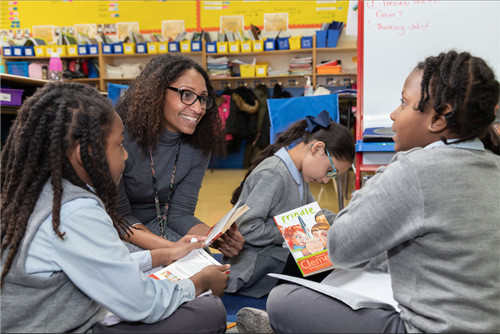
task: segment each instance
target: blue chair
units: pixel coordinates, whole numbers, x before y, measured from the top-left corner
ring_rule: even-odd
[[[331,95],[297,97],[285,99],[267,99],[271,126],[270,129],[270,143],[274,144],[279,134],[285,131],[291,124],[303,119],[309,115],[316,116],[324,110],[327,110],[334,122],[339,122],[339,109],[338,94],[329,94]]]
[[[296,97],[287,99],[267,99],[271,126],[270,129],[270,143],[274,144],[279,134],[287,130],[290,125],[302,119],[309,115],[316,116],[324,110],[328,111],[333,121],[338,123],[340,118],[339,113],[338,94],[329,94],[330,95]],[[333,184],[336,189],[338,200],[339,211],[344,208],[343,180],[347,185],[347,179],[348,171],[342,175],[338,175],[334,180]]]
[[[107,86],[108,97],[111,101],[113,105],[113,107],[116,107],[116,105],[119,99],[129,87],[128,85],[127,85],[108,83]]]

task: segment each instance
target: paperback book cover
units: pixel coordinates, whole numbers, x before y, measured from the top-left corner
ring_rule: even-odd
[[[327,234],[330,226],[317,202],[314,202],[274,217],[275,222],[280,230],[285,242],[304,277],[305,277],[335,268],[328,257],[327,247]]]

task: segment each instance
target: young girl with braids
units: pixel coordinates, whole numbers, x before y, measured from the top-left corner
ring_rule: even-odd
[[[268,294],[277,283],[277,279],[267,276],[268,273],[283,273],[303,277],[288,248],[283,246],[284,241],[280,231],[273,220],[275,216],[315,201],[308,184],[313,182],[326,183],[336,174],[345,172],[351,165],[354,158],[355,149],[353,136],[347,128],[332,121],[327,111],[323,111],[317,117],[307,116],[304,120],[296,122],[286,131],[281,134],[275,144],[268,146],[254,161],[241,185],[234,191],[231,203],[236,204],[238,200],[251,208],[235,222],[246,241],[241,252],[232,258],[224,257],[221,262],[231,264],[231,273],[226,292],[239,294],[258,298]],[[322,211],[331,223],[336,215],[327,210]],[[321,280],[327,273],[310,276],[313,280]],[[292,148],[287,147],[293,144],[298,144]]]
[[[107,99],[94,89],[86,85],[71,83],[48,83],[22,104],[1,155],[1,235],[2,262],[1,287],[2,332],[138,332],[225,331],[225,308],[218,297],[223,291],[227,278],[222,272],[227,266],[209,266],[189,279],[173,283],[167,280],[159,281],[147,277],[142,272],[161,265],[166,265],[187,254],[193,249],[202,247],[203,243],[181,244],[174,248],[167,248],[130,254],[120,239],[127,233],[134,233],[126,221],[115,213],[119,193],[117,189],[128,155],[123,147],[124,133],[123,123]],[[101,324],[109,310],[125,321],[110,327]],[[194,298],[210,288],[214,295]],[[188,317],[197,317],[198,322],[185,322]]]
[[[499,100],[499,84],[493,72],[482,59],[463,52],[450,51],[434,57],[428,57],[411,72],[404,84],[400,106],[390,114],[394,136],[396,154],[388,166],[380,168],[361,190],[357,191],[347,207],[338,214],[328,233],[328,249],[331,260],[339,267],[349,269],[366,267],[370,261],[385,257],[391,277],[394,298],[402,312],[367,308],[354,311],[348,306],[339,301],[303,287],[288,284],[277,287],[270,294],[267,305],[271,327],[278,332],[500,332],[500,204],[500,155],[491,151],[493,142],[498,150],[498,137],[491,137],[491,125],[495,118],[494,110]]]

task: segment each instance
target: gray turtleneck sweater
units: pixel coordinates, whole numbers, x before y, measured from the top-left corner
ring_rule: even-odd
[[[167,222],[168,227],[183,236],[194,226],[203,222],[194,216],[202,181],[208,165],[209,156],[204,155],[202,151],[191,146],[185,137],[181,137],[181,133],[173,133],[166,130],[159,139],[153,154],[155,168],[161,205],[161,212],[163,213],[171,181],[178,141],[182,140],[181,144],[174,184],[174,193],[172,197]],[[145,224],[156,218],[156,211],[149,153],[144,155],[135,141],[126,130],[124,146],[129,155],[120,185],[120,196],[117,213],[123,216],[132,224],[140,223]]]

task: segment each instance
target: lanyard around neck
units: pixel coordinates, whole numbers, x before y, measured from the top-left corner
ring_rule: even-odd
[[[181,141],[179,138],[179,143],[177,147],[176,155],[171,179],[171,183],[169,189],[169,191],[165,205],[163,214],[161,214],[160,208],[160,204],[159,195],[156,176],[154,165],[153,154],[151,149],[149,150],[150,156],[150,162],[153,184],[154,189],[155,193],[155,203],[157,216],[160,229],[160,236],[165,239],[164,231],[166,226],[167,216],[169,209],[171,199],[174,189],[174,182],[177,165],[180,149]]]

